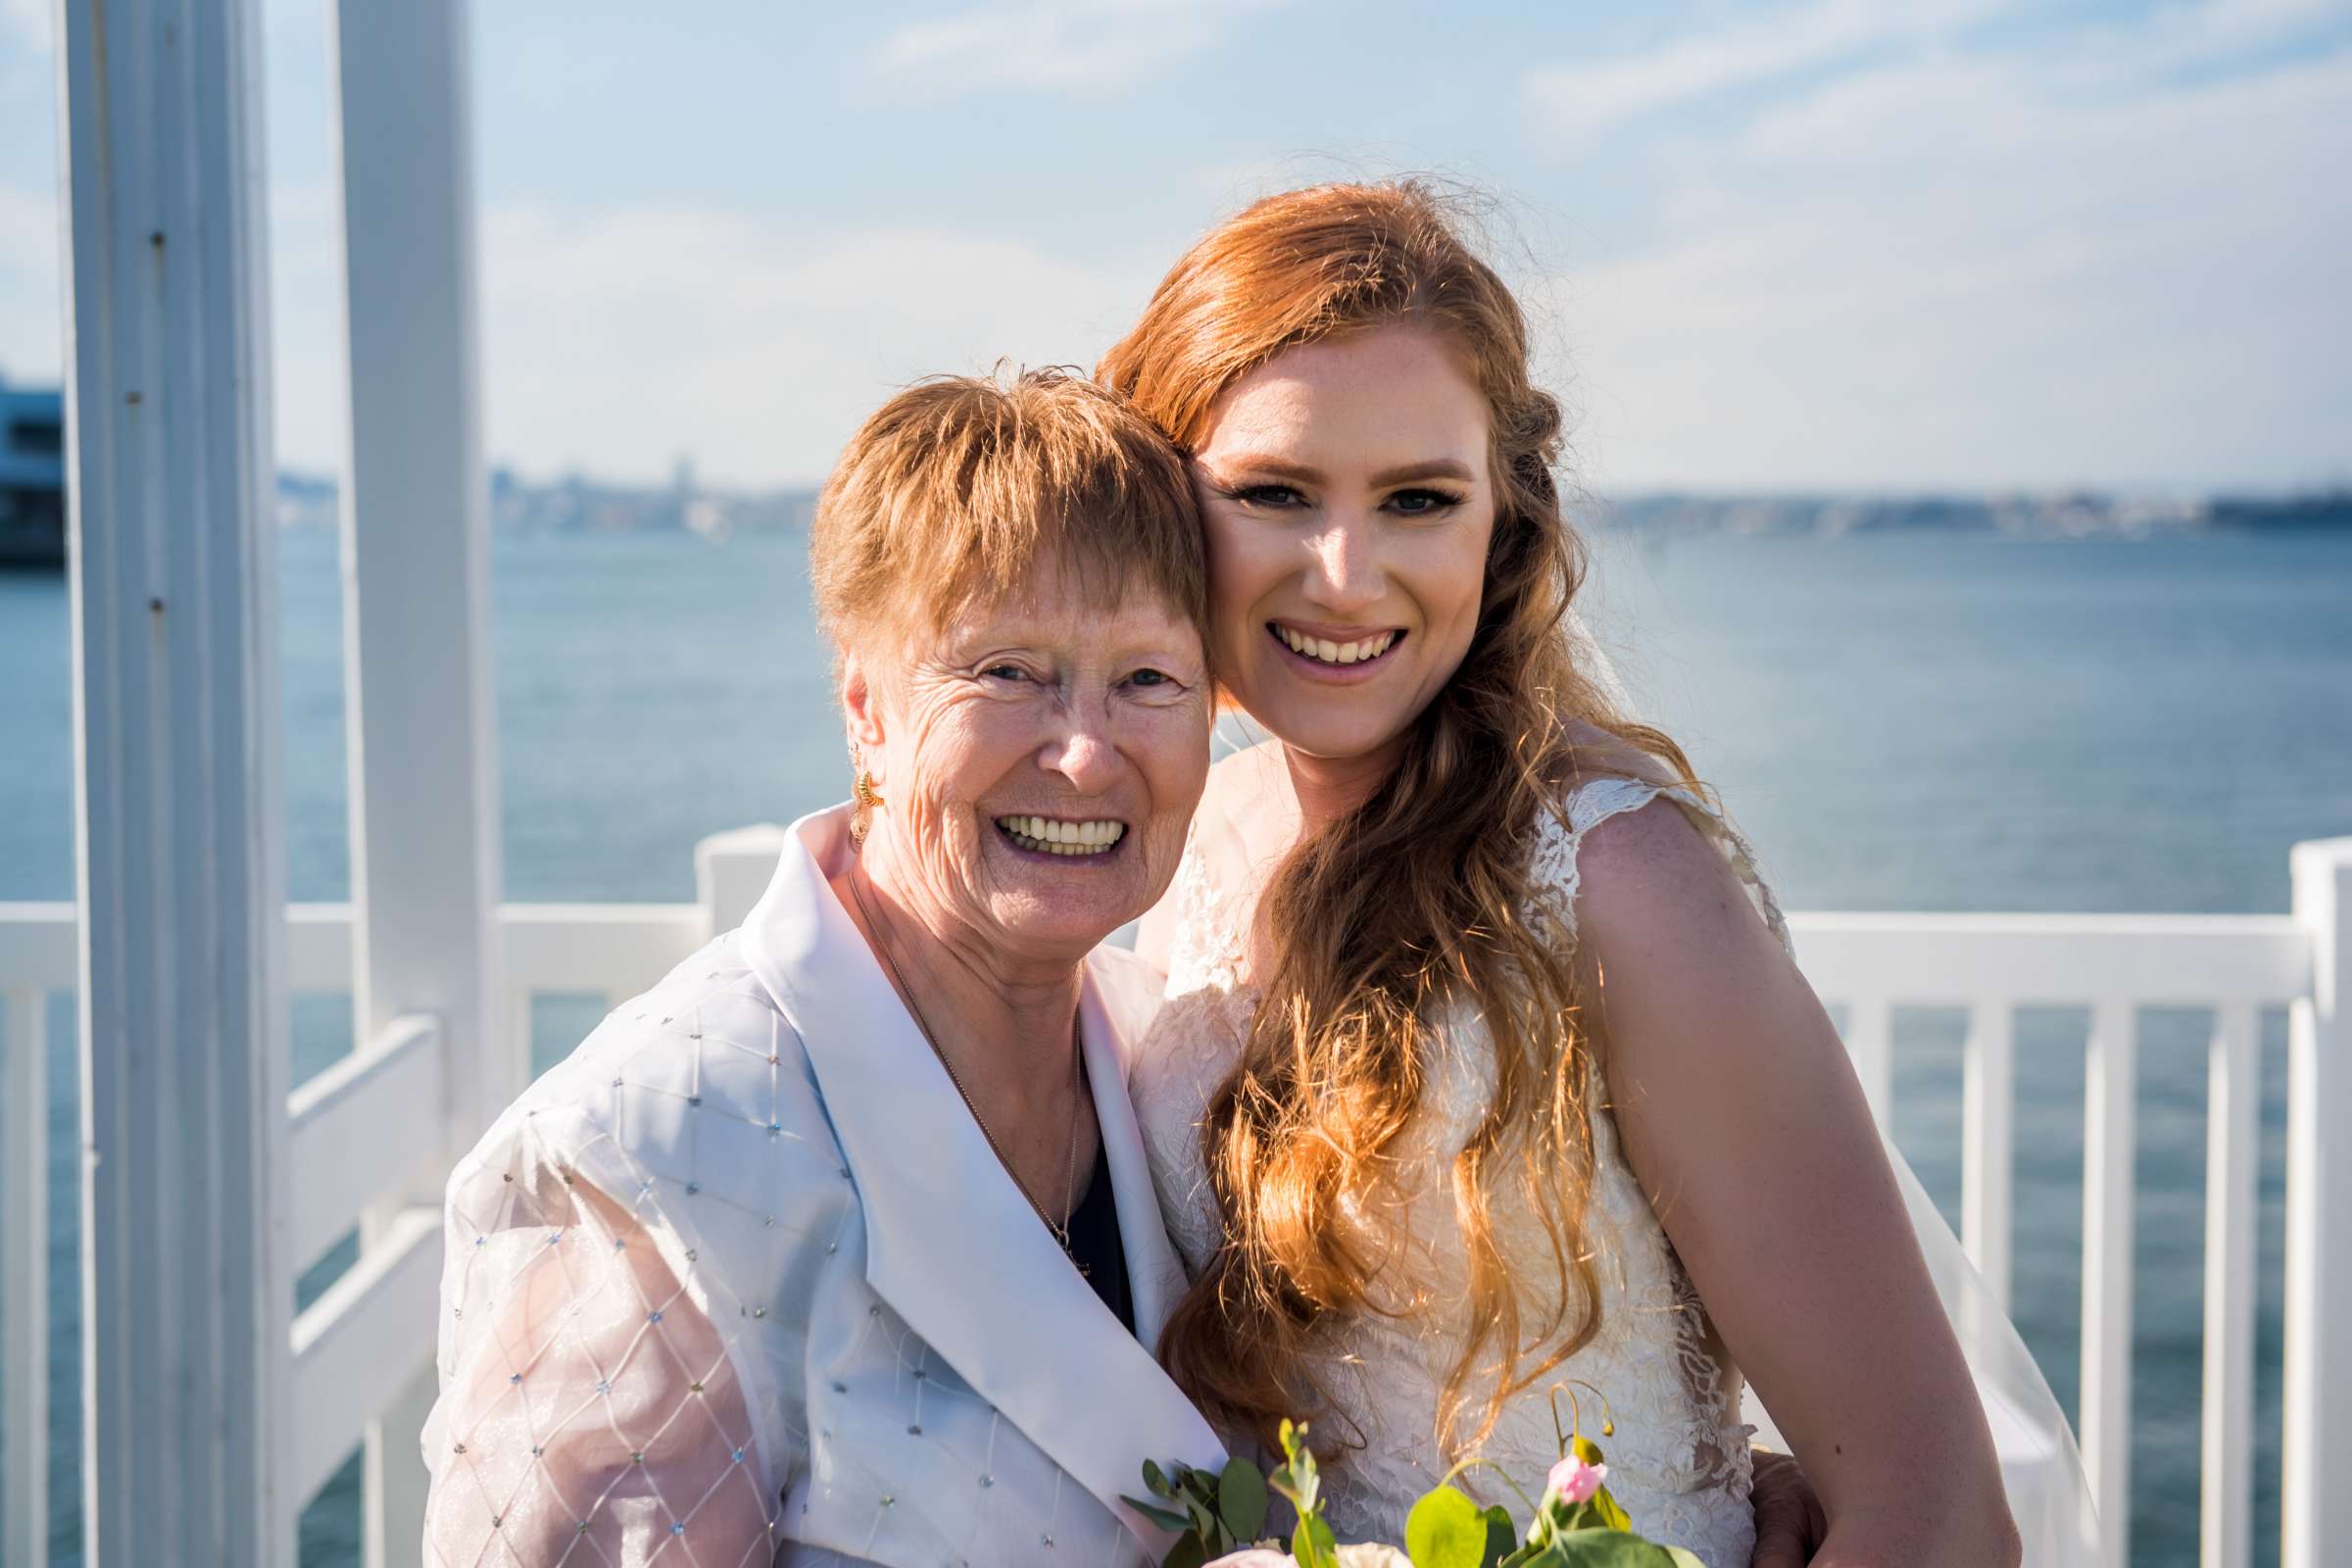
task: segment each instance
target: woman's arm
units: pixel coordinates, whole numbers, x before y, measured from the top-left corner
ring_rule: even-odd
[[[1834,1027],[1721,855],[1677,807],[1656,803],[1599,823],[1582,842],[1577,922],[1605,1028],[1607,1080],[1626,1153],[1733,1357],[1755,1386],[1819,1492],[1831,1527],[1816,1565],[2015,1564],[2020,1552],[1988,1429],[1965,1361],[1937,1299],[1862,1094]]]
[[[646,1562],[669,1544],[691,1548],[677,1560],[732,1564],[769,1561],[775,1509],[761,1483],[743,1396],[718,1331],[691,1300],[637,1220],[583,1180],[560,1184],[544,1170],[511,1184],[489,1172],[515,1200],[497,1209],[503,1225],[480,1239],[453,1236],[449,1310],[460,1312],[445,1343],[443,1390],[424,1433],[430,1473],[423,1559],[430,1564]]]

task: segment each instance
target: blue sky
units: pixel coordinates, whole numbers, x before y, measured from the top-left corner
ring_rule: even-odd
[[[1573,465],[1592,488],[2282,487],[2352,480],[2352,0],[1967,0],[1490,4],[1440,12],[1364,0],[1103,0],[875,8],[485,0],[473,8],[488,451],[530,474],[662,475],[681,454],[728,482],[813,481],[863,411],[910,376],[994,362],[1092,363],[1193,236],[1257,192],[1331,174],[1438,170],[1493,192],[1496,251],[1540,320],[1546,372],[1578,413]],[[331,470],[342,446],[323,0],[267,0],[280,462]],[[58,373],[56,144],[48,0],[0,0],[0,370],[21,381]]]

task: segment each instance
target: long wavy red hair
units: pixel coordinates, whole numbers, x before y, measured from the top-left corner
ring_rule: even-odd
[[[1320,185],[1264,198],[1212,230],[1177,263],[1097,371],[1189,452],[1204,440],[1219,397],[1243,375],[1296,345],[1403,321],[1443,335],[1461,355],[1490,405],[1496,512],[1479,623],[1460,668],[1411,725],[1393,774],[1355,810],[1297,845],[1271,878],[1261,916],[1272,950],[1252,1029],[1237,1067],[1210,1102],[1200,1136],[1227,1239],[1174,1312],[1158,1348],[1171,1374],[1205,1410],[1268,1440],[1281,1419],[1328,1409],[1321,1350],[1334,1324],[1349,1312],[1435,1313],[1440,1304],[1371,1287],[1396,1255],[1400,1143],[1423,1100],[1427,1026],[1442,1005],[1475,1008],[1494,1043],[1493,1099],[1450,1168],[1453,1207],[1471,1267],[1467,1326],[1442,1398],[1435,1441],[1449,1454],[1483,1442],[1505,1400],[1588,1344],[1599,1323],[1599,1292],[1585,1234],[1592,1164],[1588,1101],[1599,1036],[1581,1006],[1576,955],[1533,906],[1528,850],[1544,816],[1600,745],[1612,771],[1640,765],[1700,789],[1674,741],[1615,710],[1603,686],[1577,666],[1564,615],[1586,573],[1585,545],[1563,517],[1556,472],[1564,436],[1560,405],[1532,381],[1527,322],[1509,288],[1466,240],[1460,200],[1423,180]],[[1548,1258],[1504,1257],[1497,1240],[1497,1204],[1515,1200],[1544,1217]]]

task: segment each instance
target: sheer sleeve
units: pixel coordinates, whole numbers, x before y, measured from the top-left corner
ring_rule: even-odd
[[[743,1390],[721,1335],[634,1210],[535,1142],[523,1122],[502,1148],[495,1143],[460,1167],[449,1193],[439,1362],[441,1393],[422,1437],[431,1479],[424,1547],[428,1564],[645,1563],[665,1546],[683,1545],[675,1560],[711,1567],[770,1562],[777,1538],[776,1490],[765,1483]]]

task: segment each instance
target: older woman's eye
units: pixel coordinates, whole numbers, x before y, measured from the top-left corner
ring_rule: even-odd
[[[1133,684],[1146,687],[1162,687],[1176,684],[1174,677],[1163,671],[1151,668],[1137,670],[1130,678]]]
[[[1423,488],[1401,490],[1391,497],[1388,503],[1391,510],[1402,515],[1413,516],[1437,515],[1462,505],[1462,498],[1449,492]]]
[[[984,667],[981,672],[986,677],[1015,681],[1024,681],[1029,679],[1029,672],[1019,666],[1006,663],[1002,663]]]

